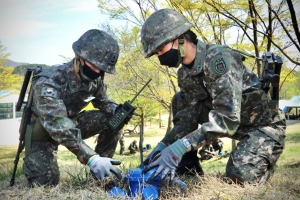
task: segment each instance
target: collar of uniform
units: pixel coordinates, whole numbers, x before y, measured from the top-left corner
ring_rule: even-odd
[[[69,86],[71,93],[77,92],[84,83],[77,78],[76,73],[74,69],[73,63],[74,65],[74,59],[73,59],[68,63],[67,64],[66,71],[69,83]]]
[[[93,90],[96,86],[97,88],[97,82],[99,78],[95,80],[92,82],[86,83],[82,81],[77,78],[76,73],[74,69],[73,62],[74,64],[74,58],[71,62],[67,63],[67,70],[66,70],[69,83],[69,86],[71,93],[74,93],[80,90],[89,91]]]
[[[186,74],[189,75],[193,76],[198,74],[202,72],[203,70],[203,66],[206,54],[206,44],[199,40],[198,39],[197,45],[196,56],[195,58],[193,67],[190,69],[184,65],[183,64],[183,68]]]

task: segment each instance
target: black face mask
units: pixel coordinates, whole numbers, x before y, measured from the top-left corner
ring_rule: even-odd
[[[100,73],[98,73],[94,71],[84,62],[84,65],[82,66],[80,66],[80,72],[79,74],[81,78],[84,82],[91,82],[96,79],[102,74]]]
[[[163,65],[170,66],[168,67],[173,67],[177,68],[180,64],[182,61],[182,57],[180,55],[180,51],[177,49],[170,49],[170,50],[161,55],[158,56],[159,61],[160,59],[160,64]]]

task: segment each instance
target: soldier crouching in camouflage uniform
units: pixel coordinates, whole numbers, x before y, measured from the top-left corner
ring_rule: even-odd
[[[34,126],[31,139],[25,141],[26,147],[30,144],[28,148],[25,149],[26,153],[23,166],[23,171],[28,181],[32,185],[55,185],[59,183],[60,174],[56,157],[58,145],[62,145],[77,156],[78,160],[83,164],[87,164],[98,179],[102,180],[104,177],[113,173],[120,179],[121,176],[113,165],[120,165],[119,161],[111,159],[114,154],[120,135],[118,131],[113,132],[107,125],[107,121],[113,114],[118,104],[109,98],[107,94],[107,87],[103,80],[105,72],[113,74],[119,53],[119,47],[116,41],[110,35],[105,32],[100,30],[92,29],[83,34],[72,46],[75,53],[75,58],[63,65],[46,69],[39,73],[34,75],[32,82],[32,86],[34,93],[33,97],[32,118],[32,122]],[[98,134],[98,140],[94,152],[83,140],[93,136]],[[97,110],[93,110],[80,112],[90,101]]]
[[[135,154],[138,150],[137,141],[135,140],[132,142],[131,142],[128,148],[128,149],[130,152],[130,154]]]
[[[227,46],[206,44],[197,39],[196,35],[191,31],[192,25],[183,15],[170,9],[162,9],[152,14],[145,22],[141,31],[141,40],[146,58],[156,54],[161,64],[171,67],[177,67],[182,64],[178,71],[178,84],[181,90],[175,96],[176,102],[181,108],[175,112],[174,120],[174,128],[158,144],[145,160],[148,165],[144,170],[144,174],[154,167],[159,166],[153,176],[161,174],[163,179],[166,175],[170,175],[172,179],[175,175],[176,169],[187,153],[194,152],[205,143],[209,144],[220,137],[227,137],[239,140],[237,148],[232,151],[226,167],[226,176],[237,183],[265,183],[273,173],[275,164],[283,151],[286,125],[284,116],[277,106],[271,106],[271,100],[261,88],[261,83],[258,77],[242,63],[243,55]]]

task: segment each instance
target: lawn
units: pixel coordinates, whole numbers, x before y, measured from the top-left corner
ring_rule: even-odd
[[[159,199],[240,199],[300,199],[300,123],[297,124],[288,125],[285,149],[276,166],[274,175],[266,184],[260,185],[249,185],[247,184],[243,186],[225,183],[222,178],[225,172],[225,168],[228,157],[217,157],[201,163],[205,172],[205,177],[196,176],[191,178],[183,176],[179,178],[187,185],[187,194],[181,195],[179,188],[173,187],[174,188],[166,187],[162,188]],[[18,167],[17,176],[13,187],[9,186],[13,166],[13,162],[17,147],[16,146],[0,146],[0,195],[1,199],[112,199],[109,195],[107,189],[111,188],[111,180],[107,179],[105,183],[96,181],[90,176],[88,168],[80,164],[76,157],[63,147],[59,146],[58,159],[61,175],[61,182],[55,187],[42,187],[28,188],[21,169],[24,153],[22,153]],[[123,162],[119,168],[122,174],[125,175],[128,169],[137,167],[140,163],[140,154],[129,155],[126,148],[126,155],[119,155],[119,147],[118,145],[114,158]],[[156,144],[164,135],[164,129],[160,129],[155,126],[148,126],[145,130],[144,146],[149,143],[153,149]],[[227,139],[222,139],[225,143],[224,150],[231,152],[231,140]],[[125,136],[125,146],[128,147],[129,143],[135,139],[139,140],[139,137]],[[95,138],[91,138],[86,141],[91,147],[95,147]],[[119,186],[125,189],[126,183],[122,182],[118,182]],[[142,153],[144,158],[149,154],[151,150]],[[142,199],[138,196],[137,199]]]

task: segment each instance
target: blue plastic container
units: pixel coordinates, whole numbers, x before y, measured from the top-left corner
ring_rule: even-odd
[[[159,183],[160,183],[161,175],[158,175],[152,182],[148,184],[147,182],[152,176],[156,171],[157,167],[150,170],[145,174],[142,173],[143,168],[137,168],[129,169],[125,178],[125,179],[128,183],[129,187],[128,196],[132,197],[136,197],[138,195],[142,195],[142,199],[145,200],[156,200],[158,199],[161,186]],[[181,190],[181,191],[185,193],[187,188],[184,182],[183,182],[179,179],[175,177],[172,184],[176,184],[180,186]],[[121,191],[119,192],[123,194]]]
[[[173,181],[173,184],[177,185],[176,184],[180,186],[181,192],[186,193],[187,189],[187,187],[185,183],[178,178],[176,176]]]
[[[127,180],[129,184],[129,190],[128,195],[134,197],[139,194],[142,194],[145,187],[151,185],[155,188],[158,194],[159,191],[159,186],[160,174],[157,178],[156,176],[155,180],[150,184],[145,183],[148,181],[148,180],[156,170],[156,168],[152,169],[145,174],[142,173],[143,168],[132,168],[134,169],[129,169],[126,177],[125,178],[126,182]],[[151,190],[153,189],[148,189]]]
[[[149,180],[156,171],[157,167],[154,168],[150,170],[144,175],[145,181],[146,182]],[[159,190],[160,186],[159,188],[159,183],[161,176],[161,174],[159,174],[150,184],[158,188]]]
[[[147,151],[148,150],[152,149],[151,148],[151,145],[150,144],[146,144]]]
[[[142,195],[142,200],[158,200],[159,194],[158,188],[154,186],[150,185],[145,185]]]
[[[134,169],[129,169],[126,178],[125,176],[125,180],[127,180],[129,184],[129,188],[128,195],[134,197],[139,194],[142,193],[143,189],[144,179],[144,174],[142,174],[142,169],[140,168],[132,168]]]
[[[126,197],[126,195],[127,195],[125,191],[120,188],[116,186],[112,188],[109,192],[110,196],[114,197],[115,198],[119,198]]]

